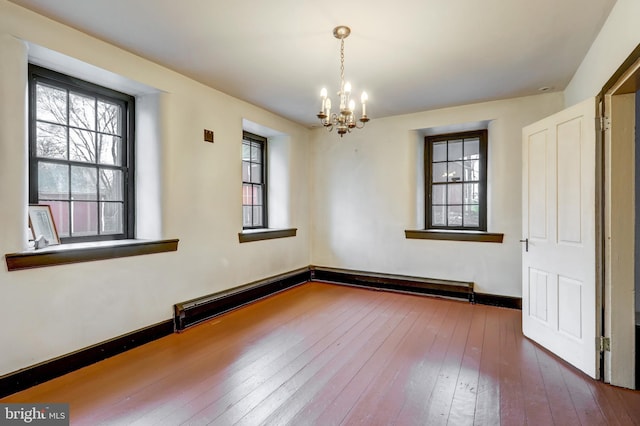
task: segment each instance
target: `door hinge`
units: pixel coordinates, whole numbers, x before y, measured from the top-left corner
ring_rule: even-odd
[[[602,131],[607,131],[609,130],[611,125],[611,121],[609,117],[603,116],[599,116],[598,118],[599,130]]]
[[[610,350],[610,339],[611,338],[607,337],[600,336],[598,340],[599,352],[609,352]]]

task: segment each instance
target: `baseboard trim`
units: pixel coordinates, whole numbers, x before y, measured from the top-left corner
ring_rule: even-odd
[[[305,267],[297,270],[254,282],[222,292],[212,294],[182,302],[174,305],[174,317],[175,329],[179,332],[219,315],[282,291],[309,281],[309,268]]]
[[[310,280],[315,281],[322,281],[390,291],[428,295],[432,295],[466,300],[470,302],[474,302],[473,282],[468,282],[425,278],[410,276],[376,273],[325,267],[321,266],[310,266]]]
[[[475,293],[475,302],[479,304],[488,305],[507,308],[513,309],[522,310],[522,299],[523,298],[481,293]]]
[[[173,333],[174,327],[172,320],[167,320],[157,324],[137,330],[77,351],[0,377],[0,398],[10,395],[103,360]]]

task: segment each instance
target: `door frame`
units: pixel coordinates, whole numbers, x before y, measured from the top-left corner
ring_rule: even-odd
[[[640,385],[636,379],[639,367],[636,363],[635,320],[635,299],[631,296],[632,308],[628,300],[635,288],[635,231],[629,236],[628,228],[634,229],[636,212],[634,200],[635,190],[634,171],[635,167],[633,129],[628,126],[635,118],[635,104],[631,104],[629,94],[637,92],[640,87],[640,46],[639,44],[603,87],[595,99],[600,108],[600,127],[597,132],[596,173],[598,209],[597,216],[600,231],[597,236],[599,242],[596,248],[599,268],[597,279],[602,282],[600,296],[602,336],[610,339],[610,349],[600,353],[601,379],[608,383],[632,389]],[[631,187],[620,186],[629,175],[633,181]]]

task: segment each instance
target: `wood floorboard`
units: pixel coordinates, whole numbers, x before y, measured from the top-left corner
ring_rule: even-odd
[[[500,388],[496,385],[496,381],[499,376],[499,361],[501,357],[499,341],[500,332],[498,311],[492,308],[485,308],[485,325],[483,335],[483,346],[482,346],[478,384],[477,398],[475,402],[474,424],[481,425],[495,425],[500,423]]]
[[[499,338],[500,356],[499,375],[500,405],[500,416],[501,424],[510,425],[519,425],[526,424],[525,399],[523,392],[522,378],[520,372],[522,366],[520,357],[522,341],[519,337],[522,336],[521,331],[521,321],[516,317],[519,313],[511,312],[507,310],[499,310],[498,313],[500,320],[499,324],[500,334]],[[513,324],[517,320],[517,329]]]
[[[640,393],[595,381],[522,336],[520,311],[423,296],[390,293],[314,282],[301,285],[201,324],[181,333],[166,337],[5,398],[1,402],[69,402],[72,425],[294,425],[551,425],[640,425]]]

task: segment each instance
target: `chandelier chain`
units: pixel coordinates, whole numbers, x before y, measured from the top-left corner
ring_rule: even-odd
[[[340,59],[341,63],[340,72],[341,70],[341,92],[345,91],[344,90],[344,38],[342,38],[341,41]]]

